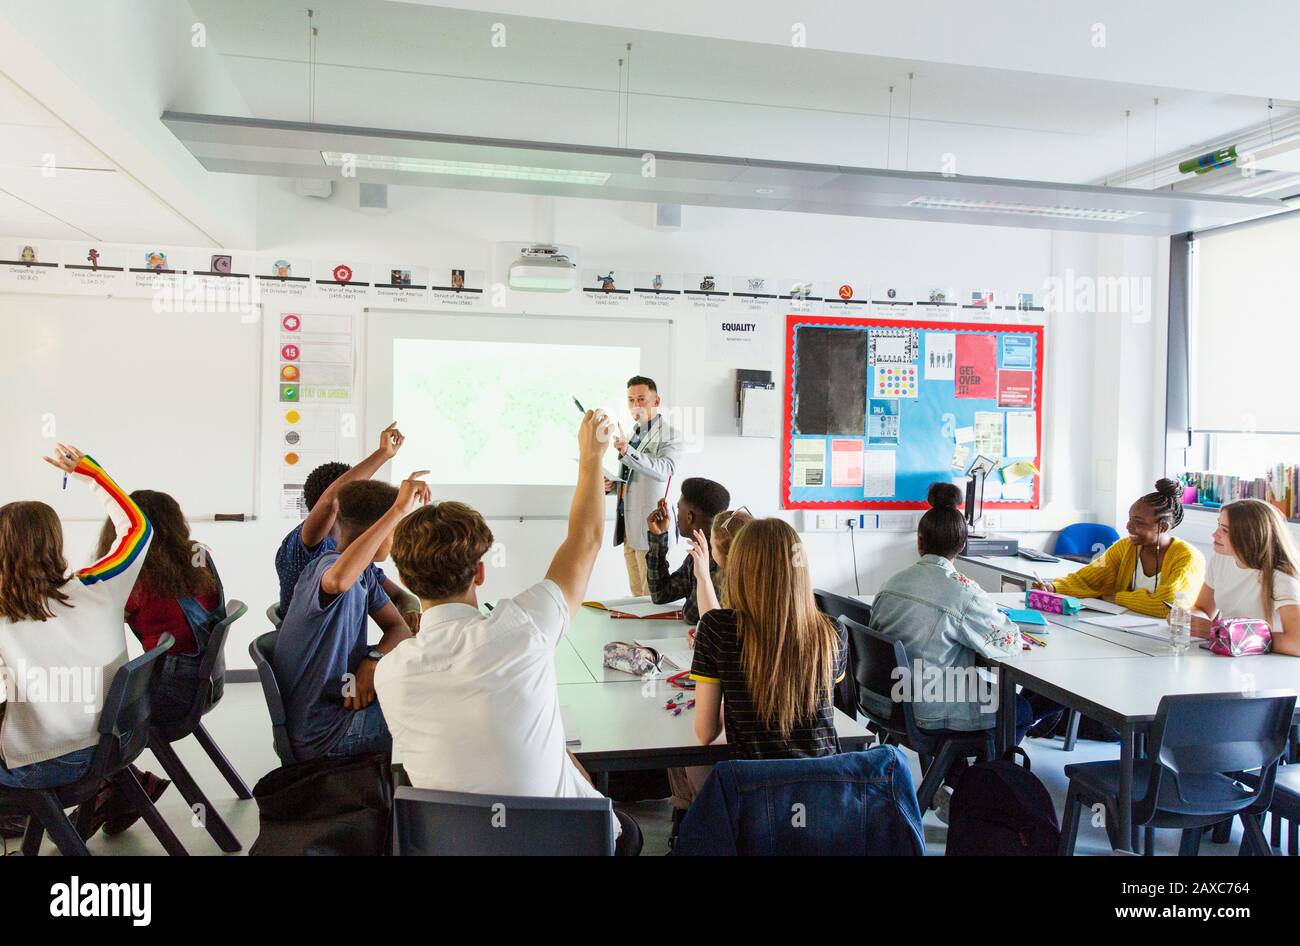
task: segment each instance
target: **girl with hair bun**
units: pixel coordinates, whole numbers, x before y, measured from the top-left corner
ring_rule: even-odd
[[[1192,545],[1170,534],[1183,520],[1182,485],[1165,477],[1157,481],[1154,491],[1143,496],[1130,507],[1126,538],[1121,538],[1092,563],[1066,577],[1047,583],[1035,583],[1034,587],[1072,596],[1100,598],[1142,614],[1161,618],[1180,595],[1193,600],[1200,590],[1205,571],[1204,557]]]
[[[960,509],[961,491],[949,481],[931,484],[927,499],[931,507],[919,520],[917,539],[920,560],[887,580],[873,600],[870,625],[879,633],[904,643],[913,666],[908,670],[914,685],[911,693],[917,725],[928,732],[971,732],[991,729],[995,724],[996,700],[981,697],[979,686],[967,685],[976,672],[976,657],[995,658],[1022,652],[1022,643],[1018,626],[1002,613],[990,596],[974,582],[954,569],[953,558],[962,552],[966,543],[966,522]],[[889,715],[893,697],[861,691],[858,697],[872,712]],[[1029,702],[1016,695],[1017,743],[1033,722]],[[929,686],[922,690],[921,680],[943,678],[941,693]],[[947,793],[935,796],[943,820]]]

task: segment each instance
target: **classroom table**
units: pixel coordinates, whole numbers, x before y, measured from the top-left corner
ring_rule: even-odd
[[[583,606],[573,618],[564,637],[579,656],[591,679],[587,681],[561,681],[565,682],[640,683],[642,678],[625,672],[609,669],[603,665],[603,649],[605,644],[614,641],[659,640],[685,637],[692,626],[681,620],[624,619],[610,618],[608,612]],[[665,677],[681,670],[664,660],[662,670],[652,676]],[[663,610],[668,610],[673,606],[665,606]]]
[[[1129,651],[1126,655],[1082,660],[1062,650],[1045,654],[1043,659],[1026,660],[1023,655],[989,660],[998,670],[1000,693],[1013,692],[1018,684],[1120,731],[1119,823],[1117,837],[1131,849],[1136,849],[1136,831],[1132,823],[1133,779],[1136,735],[1149,729],[1163,695],[1230,692],[1239,693],[1278,690],[1294,693],[1300,670],[1293,658],[1275,654],[1238,658],[1221,658],[1200,647],[1195,639],[1187,652],[1176,656],[1169,645],[1127,632],[1090,625],[1077,619],[1047,614],[1052,627],[1046,652],[1069,631]],[[998,748],[1005,753],[1014,744],[1014,701],[998,700]]]
[[[955,559],[958,569],[985,587],[977,570],[973,575],[961,566],[972,566],[990,571],[997,575],[997,587],[984,589],[995,592],[1002,592],[1008,584],[1023,589],[1027,584],[1036,580],[1052,581],[1070,574],[1084,567],[1081,563],[1063,559],[1056,562],[1040,563],[1017,556],[970,556],[962,554]]]

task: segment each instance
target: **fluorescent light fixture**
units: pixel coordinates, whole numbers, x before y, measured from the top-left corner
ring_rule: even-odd
[[[969,200],[954,198],[920,197],[907,202],[906,206],[940,210],[953,210],[983,213],[998,213],[1063,219],[1103,221],[1113,222],[1125,220],[1140,215],[1143,211],[1057,206],[1050,206],[992,201]]]
[[[368,169],[491,178],[505,180],[533,181],[600,186],[605,184],[612,175],[607,172],[445,160],[440,159],[362,154],[352,154],[334,151],[322,151],[321,156],[327,166],[341,168],[347,165]]]
[[[1010,204],[1000,200],[964,200],[957,198],[919,198],[907,201],[907,207],[922,207],[935,211],[970,211],[976,213],[1015,213],[1028,217],[1056,217],[1062,220],[1094,220],[1117,221],[1139,216],[1142,211],[1111,211],[1098,207],[1045,207],[1039,204]]]

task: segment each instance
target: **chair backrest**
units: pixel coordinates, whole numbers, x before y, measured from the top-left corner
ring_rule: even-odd
[[[191,733],[203,716],[219,702],[224,692],[224,647],[231,625],[247,611],[246,605],[238,600],[226,601],[224,617],[211,629],[200,663],[199,678],[203,683],[196,689],[195,698],[185,718],[165,728],[170,740],[175,741]]]
[[[271,663],[275,642],[279,632],[275,630],[258,636],[249,644],[249,652],[257,670],[272,726],[274,748],[282,763],[288,765],[296,761],[287,731],[287,715],[281,693]]]
[[[1114,528],[1106,524],[1085,522],[1073,524],[1060,531],[1055,542],[1052,554],[1057,556],[1068,555],[1086,555],[1090,558],[1094,558],[1119,539],[1119,534]]]
[[[893,694],[902,674],[911,674],[909,659],[905,645],[900,641],[888,638],[877,631],[849,617],[841,616],[838,620],[845,630],[849,642],[850,660],[859,697],[859,709],[861,713],[892,732],[905,735],[914,746],[920,741],[920,733],[915,723],[911,700],[894,700]],[[891,712],[887,715],[882,715],[861,702],[861,696],[864,692],[889,701]]]
[[[814,598],[818,609],[833,621],[837,621],[841,616],[850,618],[865,626],[869,624],[871,616],[871,606],[863,602],[827,591],[814,588]],[[851,647],[850,647],[848,670],[844,680],[834,688],[834,706],[850,716],[855,716],[858,710],[859,701]]]
[[[393,834],[394,854],[401,856],[492,855],[543,856],[563,855],[604,856],[613,855],[615,839],[611,801],[607,798],[542,798],[470,794],[398,787],[393,802],[394,829]]]
[[[162,667],[161,658],[174,645],[174,638],[165,632],[153,648],[119,668],[107,690],[101,710],[98,729],[100,736],[87,777],[99,778],[117,771],[134,760],[147,746],[150,734],[151,692],[156,678]]]
[[[282,618],[278,612],[278,601],[268,606],[265,613],[272,626],[277,630],[282,622]]]
[[[1135,819],[1147,820],[1156,809],[1191,814],[1204,814],[1205,800],[1197,790],[1206,778],[1259,769],[1258,784],[1232,802],[1225,815],[1251,807],[1263,811],[1271,799],[1278,761],[1287,748],[1297,696],[1281,691],[1247,694],[1239,692],[1171,695],[1162,696],[1149,738],[1150,757],[1160,764],[1151,767],[1147,791],[1135,807]]]

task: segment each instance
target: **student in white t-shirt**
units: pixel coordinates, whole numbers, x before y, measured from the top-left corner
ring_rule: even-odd
[[[572,614],[580,608],[604,532],[604,497],[601,459],[609,440],[609,422],[601,411],[588,411],[579,430],[579,471],[565,539],[557,551],[543,580],[515,596],[499,600],[489,615],[480,613],[476,589],[485,581],[485,557],[494,539],[482,517],[467,505],[447,501],[412,512],[396,529],[391,555],[406,586],[420,598],[423,612],[418,633],[383,656],[374,674],[375,691],[407,774],[416,788],[492,795],[546,797],[601,797],[567,750],[554,666],[554,653]],[[642,836],[635,820],[617,811],[620,834],[615,853],[639,854]]]
[[[1300,656],[1300,555],[1290,537],[1286,522],[1278,510],[1269,503],[1256,499],[1242,499],[1221,508],[1213,538],[1214,553],[1195,607],[1204,614],[1193,619],[1193,635],[1208,638],[1212,619],[1217,613],[1226,618],[1252,618],[1267,621],[1273,633],[1272,650],[1290,656]]]

